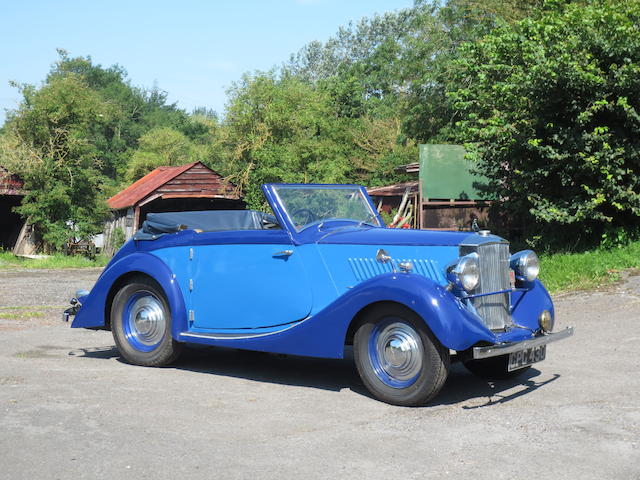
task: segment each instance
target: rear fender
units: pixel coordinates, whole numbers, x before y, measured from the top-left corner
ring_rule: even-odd
[[[107,302],[112,288],[125,276],[137,273],[145,274],[153,279],[161,286],[165,293],[170,307],[172,318],[172,336],[177,339],[180,332],[185,331],[187,327],[186,309],[183,297],[174,275],[166,264],[157,257],[149,253],[137,252],[121,257],[107,266],[89,294],[81,299],[82,306],[76,315],[71,328],[96,328],[105,327],[107,323],[106,315],[108,310]]]

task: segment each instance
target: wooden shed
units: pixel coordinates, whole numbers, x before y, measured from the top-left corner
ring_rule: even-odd
[[[109,199],[108,204],[113,212],[113,218],[105,225],[104,238],[104,249],[106,254],[112,254],[119,245],[115,245],[124,233],[124,240],[131,238],[150,212],[194,211],[199,210],[224,210],[243,209],[245,205],[239,195],[234,185],[224,180],[223,177],[200,162],[194,162],[186,165],[171,167],[159,167]],[[116,233],[119,229],[123,233]]]
[[[487,225],[490,202],[485,200],[487,179],[472,172],[471,166],[466,159],[464,148],[458,145],[428,145],[424,144],[419,146],[419,162],[396,167],[396,171],[417,176],[417,181],[367,189],[370,195],[378,205],[378,209],[388,213],[399,211],[400,220],[394,226],[409,226],[413,228],[440,230],[470,230],[475,223],[482,227]]]
[[[22,180],[17,176],[0,167],[0,249],[11,250],[15,248],[22,231],[26,228],[25,222],[20,215],[14,212],[13,209],[21,204],[24,194]]]
[[[394,219],[396,223],[392,222],[387,226],[396,228],[406,226],[413,228],[420,228],[417,212],[419,211],[419,181],[412,181],[384,186],[367,188],[368,193],[376,205],[378,210],[387,214],[395,213]]]

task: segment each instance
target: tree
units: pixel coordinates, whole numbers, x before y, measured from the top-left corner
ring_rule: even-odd
[[[193,151],[193,146],[191,142],[185,135],[178,131],[168,127],[158,127],[149,131],[140,137],[138,141],[139,147],[132,157],[127,174],[127,181],[132,182],[137,180],[159,166],[174,166],[186,164],[192,161]]]
[[[412,177],[406,174],[396,173],[396,167],[415,161],[418,155],[417,145],[413,141],[398,142],[401,128],[401,118],[378,118],[364,117],[353,123],[349,132],[354,147],[350,157],[353,169],[350,175],[353,181],[371,186],[379,186],[396,182],[411,181]]]
[[[492,180],[491,187],[511,216],[535,225],[529,233],[553,229],[557,236],[561,230],[566,238],[594,240],[610,229],[637,228],[640,224],[640,40],[637,29],[640,18],[640,3],[636,0],[624,2],[594,0],[580,3],[548,2],[538,16],[501,26],[477,43],[463,45],[448,92],[460,120],[456,123],[455,139],[467,142],[479,169]]]
[[[445,92],[453,74],[452,68],[463,43],[476,41],[500,25],[512,23],[533,14],[541,4],[543,0],[450,0],[441,4],[417,1],[415,6],[416,14],[412,16],[411,22],[402,40],[403,47],[400,58],[400,75],[405,81],[406,96],[403,112],[403,130],[406,136],[422,143],[433,143],[445,141],[453,124],[457,119],[457,113]]]
[[[406,33],[407,28],[416,11],[423,7],[417,7],[410,9],[402,9],[396,12],[390,12],[370,18],[363,18],[354,26],[351,22],[345,27],[340,27],[337,34],[324,43],[314,41],[305,46],[298,52],[292,55],[289,60],[284,66],[284,72],[299,77],[303,82],[315,85],[318,81],[339,75],[340,69],[370,59],[379,47],[391,39],[402,38]]]
[[[226,160],[219,169],[230,176],[246,194],[246,201],[257,208],[263,201],[258,187],[263,183],[276,181],[291,182],[345,182],[351,167],[348,160],[349,145],[345,138],[346,132],[343,122],[334,115],[327,95],[294,77],[286,75],[279,79],[274,73],[258,73],[253,75],[247,75],[229,91],[230,98],[226,113],[223,143],[227,152]]]
[[[117,65],[106,68],[93,63],[90,57],[70,57],[66,51],[59,49],[60,59],[54,64],[41,89],[31,85],[19,85],[23,100],[19,109],[8,114],[8,119],[0,135],[0,163],[22,176],[28,192],[17,211],[33,224],[52,248],[59,249],[72,237],[86,238],[101,231],[101,224],[107,209],[105,198],[115,193],[126,179],[127,172],[134,178],[161,164],[174,165],[192,161],[190,155],[203,156],[215,121],[210,112],[204,111],[192,118],[173,104],[167,104],[167,94],[157,88],[143,89],[132,87],[123,68]]]
[[[112,180],[114,185],[118,184],[126,175],[133,152],[137,149],[139,138],[155,128],[167,127],[178,131],[193,139],[204,133],[198,124],[194,124],[186,113],[175,105],[167,103],[167,93],[155,86],[150,89],[133,87],[129,82],[126,70],[117,64],[106,68],[94,63],[90,57],[70,57],[66,50],[58,49],[60,58],[52,67],[46,82],[72,75],[81,80],[84,84],[112,106],[110,121],[102,124],[102,129],[94,129],[90,140],[100,151],[103,172]]]
[[[59,249],[72,237],[86,238],[101,231],[101,222],[107,210],[101,192],[105,178],[101,171],[102,165],[98,149],[89,140],[95,131],[110,121],[112,109],[98,94],[86,86],[76,74],[53,79],[39,90],[25,84],[21,89],[24,99],[20,108],[10,116],[0,140],[0,157],[5,166],[23,178],[26,193],[21,206],[16,210],[24,217],[42,234],[44,240],[55,249]]]

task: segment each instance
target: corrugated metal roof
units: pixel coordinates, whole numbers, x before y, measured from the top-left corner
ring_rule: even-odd
[[[145,198],[155,190],[182,173],[188,170],[200,162],[192,162],[192,163],[180,166],[170,167],[159,167],[107,200],[109,207],[115,210],[131,207]]]
[[[23,190],[24,183],[17,175],[13,174],[6,169],[0,165],[0,195],[24,195],[25,192]]]
[[[370,196],[402,196],[405,192],[408,187],[410,196],[411,195],[417,194],[419,189],[417,180],[412,182],[408,182],[390,185],[379,187],[368,188],[367,191]]]
[[[419,167],[419,163],[417,162],[399,166],[395,168],[396,173],[397,172],[410,173],[419,173],[420,168]]]

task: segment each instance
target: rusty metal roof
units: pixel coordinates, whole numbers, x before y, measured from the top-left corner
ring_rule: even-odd
[[[417,194],[419,190],[418,183],[416,180],[411,182],[407,182],[378,187],[368,188],[367,191],[370,196],[402,196],[408,188],[409,190],[409,194],[412,195]]]
[[[0,166],[0,195],[13,195],[20,196],[25,194],[23,189],[24,183],[18,176],[10,172],[4,167]]]
[[[406,173],[419,173],[420,168],[420,164],[417,162],[413,162],[415,163],[412,163],[395,167],[395,171],[397,172]]]
[[[115,210],[131,207],[139,202],[163,185],[201,162],[194,162],[180,166],[165,166],[157,168],[128,187],[107,200],[109,207]]]

